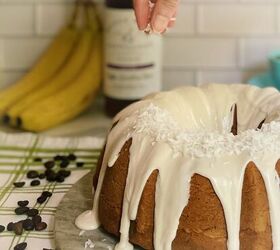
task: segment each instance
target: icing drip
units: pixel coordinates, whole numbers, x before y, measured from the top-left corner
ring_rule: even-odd
[[[114,249],[120,250],[133,249],[129,241],[129,233],[130,221],[136,219],[139,204],[146,182],[153,171],[158,170],[155,195],[154,243],[155,250],[170,250],[177,231],[181,214],[188,202],[191,177],[196,173],[209,179],[223,206],[227,229],[228,237],[227,245],[229,250],[238,250],[242,188],[245,170],[250,161],[254,162],[262,175],[267,191],[274,249],[280,249],[280,217],[278,213],[280,209],[280,201],[279,178],[275,168],[277,162],[280,157],[280,114],[276,111],[280,106],[279,93],[273,89],[260,90],[256,88],[242,85],[210,85],[200,88],[184,88],[154,95],[125,109],[115,118],[116,125],[109,134],[94,200],[93,212],[89,214],[94,216],[95,228],[99,225],[98,218],[98,203],[103,180],[107,166],[113,167],[125,142],[131,138],[129,165],[124,196],[120,231],[121,235],[120,242]],[[238,132],[235,136],[231,133],[233,124]],[[228,113],[232,105],[236,105],[233,113]],[[265,117],[267,121],[256,130]]]

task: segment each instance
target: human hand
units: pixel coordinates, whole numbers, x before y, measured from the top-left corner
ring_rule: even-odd
[[[165,31],[167,27],[171,27],[174,25],[177,8],[178,4],[178,0],[134,0],[134,6],[137,23],[140,30],[143,30],[147,28],[148,24],[150,24],[152,30],[157,33],[161,33]],[[152,7],[150,6],[155,5]]]

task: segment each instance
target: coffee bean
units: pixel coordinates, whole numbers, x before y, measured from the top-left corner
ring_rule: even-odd
[[[44,170],[46,171],[44,172],[47,177],[49,175],[55,173],[52,169],[46,169],[48,170]]]
[[[13,230],[16,235],[21,235],[23,232],[23,222],[19,221],[20,222],[16,222],[14,225]]]
[[[23,221],[23,228],[28,231],[30,231],[34,230],[35,226],[33,221],[31,219],[27,219]]]
[[[40,173],[42,174],[39,174],[38,178],[39,176],[39,179],[44,179],[46,177],[45,173]]]
[[[68,160],[73,161],[77,160],[75,159],[77,158],[75,154],[71,153],[67,156]]]
[[[63,170],[59,170],[58,173],[58,175],[63,176],[65,178],[71,175],[71,171]]]
[[[62,160],[62,156],[61,155],[57,155],[53,157],[54,161],[61,161]]]
[[[42,158],[38,157],[36,157],[35,159],[34,157],[34,162],[42,162]]]
[[[63,183],[65,179],[63,176],[59,175],[56,176],[56,181],[59,183]]]
[[[56,173],[54,171],[50,170],[51,171],[46,171],[46,177],[47,181],[52,182],[54,182],[56,178]]]
[[[27,216],[32,217],[36,216],[36,214],[37,216],[39,212],[38,209],[33,209],[35,208],[31,209],[27,212]]]
[[[37,198],[37,202],[40,204],[42,204],[46,201],[48,197],[44,196],[41,196]]]
[[[35,226],[35,230],[37,231],[41,231],[47,228],[47,224],[45,222],[41,222],[39,223]]]
[[[15,213],[18,215],[21,215],[26,214],[29,210],[29,208],[27,207],[18,207],[15,209]]]
[[[26,207],[29,203],[29,201],[27,200],[22,200],[24,201],[19,201],[17,202],[18,206],[22,207]]]
[[[50,169],[54,167],[55,166],[55,162],[53,161],[48,161],[44,163],[44,165],[46,169]]]
[[[76,165],[78,167],[83,167],[84,166],[84,162],[77,162]]]
[[[40,181],[38,180],[35,180],[31,181],[30,185],[32,186],[36,186],[40,185]]]
[[[67,160],[65,160],[61,162],[60,165],[61,168],[65,168],[69,166],[70,162]]]
[[[25,242],[24,242],[17,244],[14,248],[14,250],[25,250],[27,246],[27,243]]]
[[[33,179],[37,178],[39,174],[38,173],[38,172],[34,170],[30,170],[29,172],[28,170],[27,177],[27,178],[32,179]]]
[[[39,215],[37,215],[33,217],[32,220],[35,225],[41,222],[42,220],[41,216]]]
[[[0,233],[4,231],[5,230],[5,226],[1,225],[0,226]]]
[[[8,231],[13,231],[14,227],[14,223],[13,222],[9,222],[11,223],[8,223],[7,228]]]
[[[24,186],[25,184],[25,182],[14,182],[13,185],[18,188],[20,188]]]
[[[51,197],[52,195],[52,193],[48,191],[43,191],[42,194],[42,196]]]
[[[61,161],[68,161],[68,157],[66,156],[61,156]]]

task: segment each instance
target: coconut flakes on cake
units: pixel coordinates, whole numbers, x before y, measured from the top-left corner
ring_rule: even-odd
[[[169,112],[158,107],[151,103],[147,107],[136,112],[132,124],[129,129],[129,137],[140,133],[149,136],[154,144],[158,142],[167,142],[175,153],[179,153],[185,155],[190,155],[196,157],[216,157],[225,154],[233,155],[234,154],[240,154],[245,151],[253,155],[256,153],[265,152],[280,152],[280,122],[272,122],[263,124],[262,128],[257,130],[251,129],[242,132],[235,136],[227,130],[229,127],[228,118],[225,118],[223,122],[224,128],[223,133],[206,131],[190,132],[185,129],[180,128]]]

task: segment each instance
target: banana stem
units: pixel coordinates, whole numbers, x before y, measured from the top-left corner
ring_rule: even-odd
[[[84,1],[82,0],[76,0],[74,9],[71,19],[70,17],[70,21],[69,25],[70,27],[74,27],[76,26],[76,22],[78,17],[81,6],[82,5],[84,5]]]
[[[87,1],[86,6],[87,15],[89,19],[90,23],[90,28],[95,31],[100,30],[102,26],[102,23],[100,18],[97,12],[96,4],[93,1],[89,0],[84,0]]]
[[[85,20],[86,26],[87,28],[91,28],[91,20],[90,15],[88,10],[89,8],[89,2],[84,0],[84,4]]]
[[[74,27],[75,26],[75,22],[77,18],[79,9],[79,0],[76,0],[76,1],[73,13],[71,19],[70,17],[70,21],[69,25],[70,27]]]

